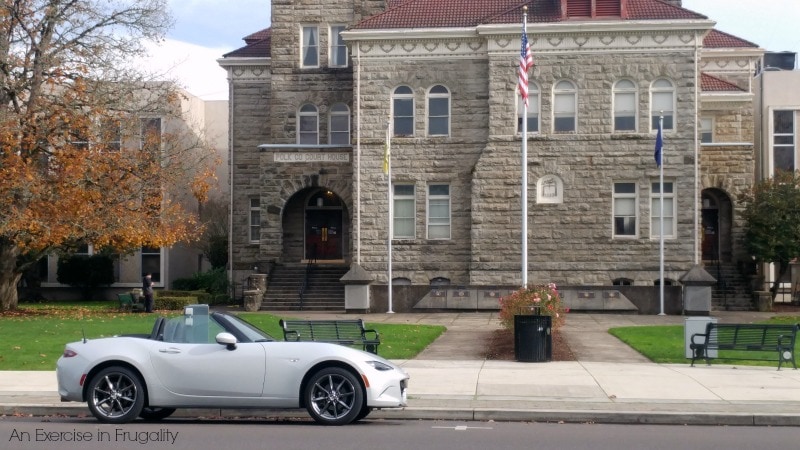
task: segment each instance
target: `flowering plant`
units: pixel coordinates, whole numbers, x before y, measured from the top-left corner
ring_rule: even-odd
[[[569,311],[564,308],[562,300],[555,284],[551,283],[546,285],[531,285],[520,289],[500,299],[500,311],[499,318],[502,325],[505,329],[514,330],[514,315],[528,315],[535,314],[552,316],[552,328],[557,329],[564,323],[565,313]]]

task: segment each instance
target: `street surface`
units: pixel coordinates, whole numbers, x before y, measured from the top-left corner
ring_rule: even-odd
[[[379,448],[383,450],[434,449],[440,450],[495,449],[576,450],[665,449],[773,449],[794,448],[800,435],[800,429],[792,427],[763,427],[569,424],[546,423],[373,420],[342,427],[323,427],[306,420],[278,421],[263,419],[220,420],[202,419],[176,419],[155,423],[136,422],[124,425],[101,424],[92,418],[40,417],[16,417],[0,416],[0,448],[33,450],[46,449],[70,450],[75,449],[216,449],[233,448],[237,450],[258,449],[292,450],[321,448],[342,450]]]

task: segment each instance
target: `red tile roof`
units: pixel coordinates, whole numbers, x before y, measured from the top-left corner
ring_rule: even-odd
[[[252,34],[244,38],[247,45],[223,55],[224,58],[231,57],[271,57],[271,28],[268,28]]]
[[[759,47],[758,45],[753,43],[721,31],[713,29],[704,37],[703,46],[706,48],[737,48],[748,47],[755,48]]]
[[[705,73],[701,73],[701,92],[729,92],[733,91],[738,92],[745,92],[745,90],[734,84],[713,76]]]
[[[561,3],[557,0],[407,0],[403,1],[397,0],[386,11],[366,19],[355,25],[352,29],[430,28],[472,27],[483,24],[501,24],[522,23],[522,6],[528,6],[529,10],[528,19],[529,23],[562,22],[560,7]],[[628,16],[625,20],[664,20],[687,19],[706,19],[707,17],[660,0],[628,0],[627,5]]]

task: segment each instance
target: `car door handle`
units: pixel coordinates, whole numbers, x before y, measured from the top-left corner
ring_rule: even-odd
[[[179,349],[171,347],[172,348],[163,348],[159,349],[159,352],[164,353],[172,354],[176,354],[181,353]]]

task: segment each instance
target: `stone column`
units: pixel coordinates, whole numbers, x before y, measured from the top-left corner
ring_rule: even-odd
[[[684,299],[684,315],[706,315],[710,314],[712,303],[712,286],[717,282],[701,265],[694,265],[680,280],[684,287],[683,293]]]
[[[345,286],[345,308],[346,312],[369,312],[370,306],[369,284],[374,280],[359,264],[353,263],[349,271],[340,280]]]

